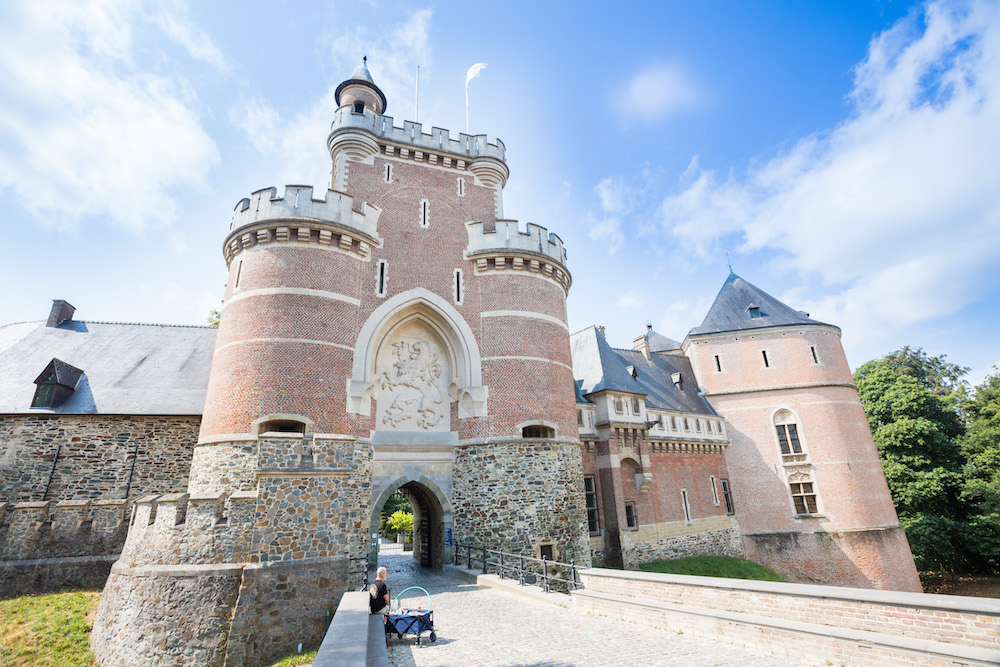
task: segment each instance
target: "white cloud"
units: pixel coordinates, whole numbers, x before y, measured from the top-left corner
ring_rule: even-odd
[[[174,191],[202,183],[210,166],[219,160],[216,148],[186,100],[186,84],[177,78],[145,73],[134,64],[132,28],[141,20],[136,3],[107,1],[87,3],[39,3],[27,1],[5,7],[5,19],[0,25],[0,94],[4,101],[0,114],[0,187],[10,189],[24,208],[34,213],[46,227],[72,229],[87,217],[106,216],[137,233],[152,225],[169,225],[177,210]]]
[[[628,214],[632,209],[633,204],[632,197],[622,176],[613,176],[603,179],[594,189],[599,201],[600,209],[600,214],[588,213],[588,238],[597,241],[604,241],[607,245],[610,254],[615,254],[624,242],[624,236],[621,230],[622,224],[622,216]]]
[[[222,53],[207,34],[192,24],[187,14],[187,7],[183,0],[162,0],[159,7],[153,16],[153,20],[165,33],[186,50],[190,57],[207,63],[215,67],[219,72],[229,72],[231,67]]]
[[[672,115],[697,108],[700,104],[703,96],[685,69],[677,63],[655,63],[636,73],[626,85],[617,91],[613,102],[622,114],[630,118],[636,117],[646,122],[657,121]]]
[[[616,306],[628,309],[638,309],[644,306],[645,300],[641,295],[636,295],[634,291],[630,290],[617,299]]]
[[[995,184],[1000,168],[1000,7],[993,3],[974,3],[966,7],[940,1],[927,5],[924,15],[913,14],[872,40],[867,58],[856,68],[852,116],[828,132],[802,139],[790,149],[741,175],[719,175],[692,164],[681,192],[663,201],[663,224],[686,247],[703,254],[738,235],[742,250],[767,252],[776,270],[817,276],[832,294],[803,305],[815,316],[879,335],[922,320],[949,315],[980,298],[997,282],[993,266],[1000,251],[1000,191]]]
[[[230,111],[230,118],[245,133],[256,149],[273,159],[277,156],[271,177],[286,183],[313,184],[319,192],[329,184],[331,165],[323,143],[336,109],[335,92],[337,85],[361,65],[361,58],[366,55],[372,77],[388,99],[403,100],[411,97],[415,65],[420,64],[424,72],[431,63],[429,36],[432,10],[424,9],[412,13],[391,30],[370,30],[364,25],[349,31],[340,26],[337,32],[325,35],[321,40],[323,48],[331,53],[337,71],[345,73],[319,96],[309,108],[283,121],[278,111],[268,100],[256,98],[245,101],[241,106]]]

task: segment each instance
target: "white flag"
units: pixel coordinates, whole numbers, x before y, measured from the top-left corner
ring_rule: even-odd
[[[467,131],[469,133],[469,82],[474,78],[478,77],[482,69],[487,67],[487,63],[478,63],[469,68],[467,75],[465,86],[466,100],[466,109]]]
[[[468,84],[473,78],[477,78],[480,74],[481,70],[487,67],[487,63],[479,63],[470,67],[467,73],[466,86],[468,86]]]

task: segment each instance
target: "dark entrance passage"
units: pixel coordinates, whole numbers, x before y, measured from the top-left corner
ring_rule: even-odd
[[[440,502],[432,490],[417,481],[408,481],[397,487],[410,503],[413,515],[413,547],[412,558],[419,566],[436,570],[443,569],[444,562],[442,547],[444,541],[443,512]],[[376,519],[374,525],[378,525],[377,518],[385,506],[386,501],[383,499],[382,506],[373,508]]]

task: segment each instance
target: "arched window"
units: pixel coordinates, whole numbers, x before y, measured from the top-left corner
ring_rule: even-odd
[[[555,437],[554,429],[550,427],[539,425],[530,425],[522,428],[522,438],[551,438]]]
[[[803,450],[800,438],[799,430],[795,420],[795,416],[788,410],[780,410],[775,414],[774,423],[779,447],[782,455],[789,455],[802,454]]]
[[[815,483],[809,474],[803,473],[795,473],[790,475],[788,480],[795,513],[797,515],[814,515],[819,513],[817,497],[817,491],[815,487]]]

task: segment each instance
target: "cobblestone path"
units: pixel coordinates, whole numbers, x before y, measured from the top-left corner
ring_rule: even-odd
[[[410,554],[402,555],[380,555],[379,562],[389,569],[388,583],[392,598],[409,586],[421,586],[430,594],[437,641],[431,644],[425,632],[419,646],[412,635],[389,639],[389,667],[475,667],[484,666],[523,667],[678,666],[691,667],[737,665],[748,667],[805,666],[818,663],[797,661],[735,646],[607,618],[586,615],[580,612],[465,582],[416,566]],[[407,600],[415,593],[411,606],[424,605],[425,596],[418,591],[410,591],[400,600]]]

